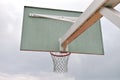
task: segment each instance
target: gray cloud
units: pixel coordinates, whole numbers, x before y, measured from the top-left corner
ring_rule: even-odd
[[[36,76],[27,74],[13,74],[15,75],[12,74],[0,73],[0,79],[3,80],[75,80],[75,78],[73,77],[68,76],[70,75],[62,74],[48,73],[42,73],[38,75],[40,76]]]
[[[1,21],[0,28],[0,73],[0,77],[2,80],[1,76],[5,78],[7,80],[6,75],[9,76],[11,76],[15,79],[19,79],[15,77],[17,76],[12,76],[13,73],[14,74],[24,74],[24,73],[28,74],[32,74],[37,75],[41,73],[42,75],[44,72],[48,72],[48,73],[45,73],[44,76],[47,75],[45,76],[49,75],[49,72],[51,72],[52,72],[52,68],[53,66],[50,54],[49,53],[41,52],[30,52],[20,51],[20,43],[22,26],[23,8],[24,1],[22,0],[21,1],[23,3],[19,3],[21,2],[17,0],[15,2],[8,2],[0,3],[0,14],[1,12],[0,19],[0,23]],[[70,56],[69,61],[69,66],[68,64],[69,69],[69,73],[72,76],[76,77],[77,80],[81,79],[84,80],[116,80],[120,79],[119,75],[120,73],[120,53],[119,55],[120,49],[120,42],[119,44],[120,36],[120,31],[114,24],[110,23],[107,19],[103,18],[102,21],[102,25],[103,37],[104,45],[105,55],[87,55],[79,54],[81,55],[74,54]],[[37,77],[32,76],[31,79],[32,80],[33,79],[37,80],[39,78]],[[79,4],[72,7],[78,7],[75,9],[78,9]],[[1,72],[8,73],[10,74],[8,74],[2,75],[4,74]],[[67,5],[66,10],[68,7]],[[116,8],[119,9],[119,8],[120,7]],[[25,79],[20,79],[23,80]]]

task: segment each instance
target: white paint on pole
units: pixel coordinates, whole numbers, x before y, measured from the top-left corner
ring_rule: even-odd
[[[120,12],[114,9],[110,8],[107,8],[105,7],[101,9],[100,12],[101,14],[107,18],[116,25],[120,28]]]

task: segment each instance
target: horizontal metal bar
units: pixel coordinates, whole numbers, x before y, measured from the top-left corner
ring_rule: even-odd
[[[107,18],[116,25],[120,28],[120,12],[112,8],[109,8],[105,7],[101,9],[100,12],[103,16]]]
[[[77,17],[72,17],[64,16],[52,15],[39,14],[34,13],[30,13],[29,16],[35,18],[45,18],[58,20],[65,21],[73,23],[79,18]]]

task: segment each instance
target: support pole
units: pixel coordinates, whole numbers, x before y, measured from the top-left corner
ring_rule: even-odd
[[[92,4],[86,9],[84,13],[82,13],[78,19],[70,28],[62,38],[61,36],[61,44],[62,42],[61,46],[62,46],[64,50],[66,50],[66,46],[81,34],[87,29],[100,18],[101,18],[101,14],[100,14],[97,12],[101,7],[102,6],[109,0],[94,0]]]
[[[78,19],[71,27],[66,33],[62,38],[61,36],[61,47],[63,47],[63,50],[66,50],[67,45],[70,43],[85,31],[93,24],[103,16],[104,15],[101,15],[99,11],[102,9],[100,8],[107,7],[105,6],[113,8],[114,7],[118,4],[120,3],[120,0],[94,0],[92,4],[87,8],[85,12],[81,14],[81,15]],[[116,24],[118,25],[119,24],[115,23]]]

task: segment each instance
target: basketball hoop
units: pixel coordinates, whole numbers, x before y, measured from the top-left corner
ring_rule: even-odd
[[[53,62],[53,66],[54,66],[53,70],[54,72],[63,73],[68,71],[68,68],[67,67],[70,53],[64,52],[50,52]]]

